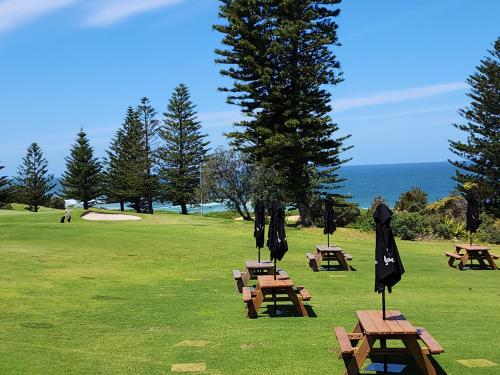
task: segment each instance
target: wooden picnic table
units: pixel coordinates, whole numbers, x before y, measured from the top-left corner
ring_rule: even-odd
[[[245,262],[245,267],[243,271],[244,272],[248,272],[251,279],[256,279],[258,275],[269,274],[273,274],[274,270],[274,264],[270,261],[263,261],[259,262],[256,260],[248,260],[246,261]]]
[[[422,374],[435,375],[436,371],[430,359],[430,355],[443,353],[444,350],[436,340],[423,328],[416,328],[398,311],[386,311],[386,320],[383,320],[382,311],[369,310],[357,312],[358,321],[351,334],[340,327],[335,328],[335,333],[341,349],[341,356],[344,360],[346,367],[345,375],[358,375],[366,359],[371,355],[410,355],[415,361]],[[386,348],[386,340],[398,340],[403,342],[404,347],[398,348],[392,347]],[[375,347],[376,340],[380,341],[381,345]],[[420,347],[419,340],[423,342],[424,346]]]
[[[337,246],[316,245],[316,252],[318,256],[318,260],[323,262],[326,261],[328,262],[328,266],[330,261],[337,261],[341,267],[347,271],[352,270],[348,262],[350,260],[352,260],[352,258],[349,254],[345,253],[343,249]]]
[[[302,303],[302,301],[310,300],[311,296],[305,288],[294,288],[294,282],[285,274],[283,275],[279,274],[275,279],[273,275],[265,275],[257,276],[258,284],[254,290],[248,287],[243,287],[243,301],[247,303],[249,317],[257,317],[260,308],[264,302],[272,302],[274,298],[278,301],[291,301],[296,308],[297,312],[300,316],[308,316],[307,310]]]
[[[455,253],[450,253],[446,252],[445,255],[449,257],[448,263],[450,267],[454,267],[454,262],[458,260],[457,270],[463,270],[469,261],[477,260],[482,267],[487,268],[489,264],[489,266],[493,271],[498,269],[494,259],[498,259],[498,256],[490,253],[490,248],[485,246],[478,245],[462,244],[455,244]],[[484,262],[486,261],[488,265]]]

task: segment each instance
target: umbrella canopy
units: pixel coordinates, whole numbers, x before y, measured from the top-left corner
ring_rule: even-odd
[[[270,251],[271,260],[278,260],[280,261],[288,250],[287,240],[285,230],[285,213],[284,209],[281,204],[277,202],[273,202],[271,206],[271,210],[270,215],[271,216],[268,233],[268,238],[267,245]]]
[[[399,254],[392,230],[390,226],[392,215],[391,210],[384,204],[379,204],[375,210],[373,215],[376,225],[376,238],[375,261],[375,291],[382,294],[387,286],[389,293],[392,291],[392,287],[400,281],[402,276],[405,271],[402,263]]]
[[[469,233],[475,233],[479,227],[481,223],[481,221],[479,217],[481,212],[481,202],[476,191],[472,189],[468,190],[465,197],[467,201],[467,209],[466,228]]]
[[[324,225],[324,234],[333,234],[335,231],[337,227],[336,223],[336,219],[334,209],[334,205],[333,198],[330,196],[325,199]]]
[[[264,233],[265,229],[265,209],[264,205],[261,200],[257,200],[254,210],[255,215],[254,230],[254,235],[256,242],[256,247],[260,249],[264,247],[264,243],[265,237]]]

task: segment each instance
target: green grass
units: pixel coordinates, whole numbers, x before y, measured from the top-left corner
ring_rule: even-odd
[[[290,249],[281,264],[296,284],[306,286],[313,296],[311,304],[317,318],[270,318],[264,314],[256,320],[245,319],[241,295],[235,293],[231,269],[242,268],[244,259],[256,259],[251,224],[232,220],[170,214],[158,214],[136,222],[88,222],[78,217],[79,212],[74,210],[72,224],[59,224],[61,211],[45,209],[36,214],[22,211],[0,211],[0,374],[168,374],[173,363],[205,363],[209,374],[341,374],[344,369],[332,331],[333,326],[353,327],[356,310],[380,308],[380,297],[373,292],[373,239],[370,235],[340,228],[334,235],[335,241],[353,255],[356,272],[310,272],[304,254],[325,241],[320,230],[287,228]],[[397,241],[407,272],[388,299],[388,308],[400,309],[414,325],[425,326],[447,351],[435,358],[447,374],[498,374],[499,368],[467,368],[458,363],[458,359],[487,359],[500,365],[499,271],[475,271],[458,272],[448,267],[442,251],[453,248],[450,242],[421,243]],[[211,342],[205,347],[183,347],[175,345],[184,340],[202,340]]]

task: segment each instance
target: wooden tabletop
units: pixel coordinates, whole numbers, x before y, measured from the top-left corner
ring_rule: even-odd
[[[257,277],[258,281],[258,285],[259,284],[261,288],[285,288],[294,286],[292,280],[287,277],[289,276],[278,275],[276,276],[276,280],[274,279],[274,275],[262,275]]]
[[[316,246],[316,250],[322,252],[341,252],[343,251],[342,248],[341,248],[337,246],[317,245]]]
[[[416,334],[417,330],[399,311],[393,310],[386,311],[386,320],[383,320],[382,311],[376,310],[370,310],[366,311],[357,311],[358,320],[362,327],[365,334],[370,335],[397,335]]]
[[[464,249],[468,251],[486,251],[491,250],[489,249],[491,248],[480,245],[461,244],[455,244],[455,247],[458,249]]]
[[[269,269],[274,268],[274,264],[270,261],[263,261],[259,262],[255,260],[248,260],[244,262],[247,269],[251,269],[249,268],[256,269],[260,268],[263,269]]]

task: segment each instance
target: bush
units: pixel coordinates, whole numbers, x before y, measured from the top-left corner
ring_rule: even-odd
[[[497,223],[494,217],[489,215],[483,212],[480,216],[481,221],[481,225],[480,225],[476,234],[477,241],[492,243],[493,244],[500,244],[500,227],[499,222]]]
[[[428,199],[427,200],[428,194],[419,188],[415,187],[408,191],[401,194],[398,200],[395,204],[394,210],[402,212],[419,212],[425,209],[427,205]]]
[[[365,211],[360,214],[360,215],[356,217],[354,223],[348,225],[349,228],[352,228],[360,230],[366,232],[373,232],[375,229],[375,223],[371,213],[369,211]]]
[[[378,195],[380,194],[376,195],[372,202],[370,207],[368,211],[369,214],[372,215],[379,204],[383,204],[387,205],[387,203],[385,199],[380,195]]]
[[[428,234],[428,224],[426,218],[422,215],[417,213],[411,212],[401,212],[393,215],[393,218],[391,222],[391,226],[394,234],[404,240],[414,240],[423,237]]]
[[[466,236],[465,223],[446,216],[443,216],[439,222],[431,227],[435,235],[441,238],[446,239],[457,239]]]
[[[461,196],[457,195],[453,195],[441,199],[429,205],[426,211],[430,214],[437,214],[437,215],[450,217],[461,221],[465,221],[466,217],[467,207],[467,203],[465,199]]]
[[[9,203],[0,203],[0,209],[5,210],[12,210],[13,208],[11,204]]]
[[[60,198],[61,197],[52,196],[50,199],[49,203],[49,207],[55,209],[65,209],[65,203],[64,199]]]
[[[334,197],[334,212],[336,216],[336,222],[338,227],[345,227],[355,222],[356,218],[360,215],[360,210],[358,205],[354,203],[348,202],[343,198],[338,197]],[[312,206],[312,214],[314,223],[319,227],[324,227],[324,212],[325,208],[323,200],[317,200]]]

